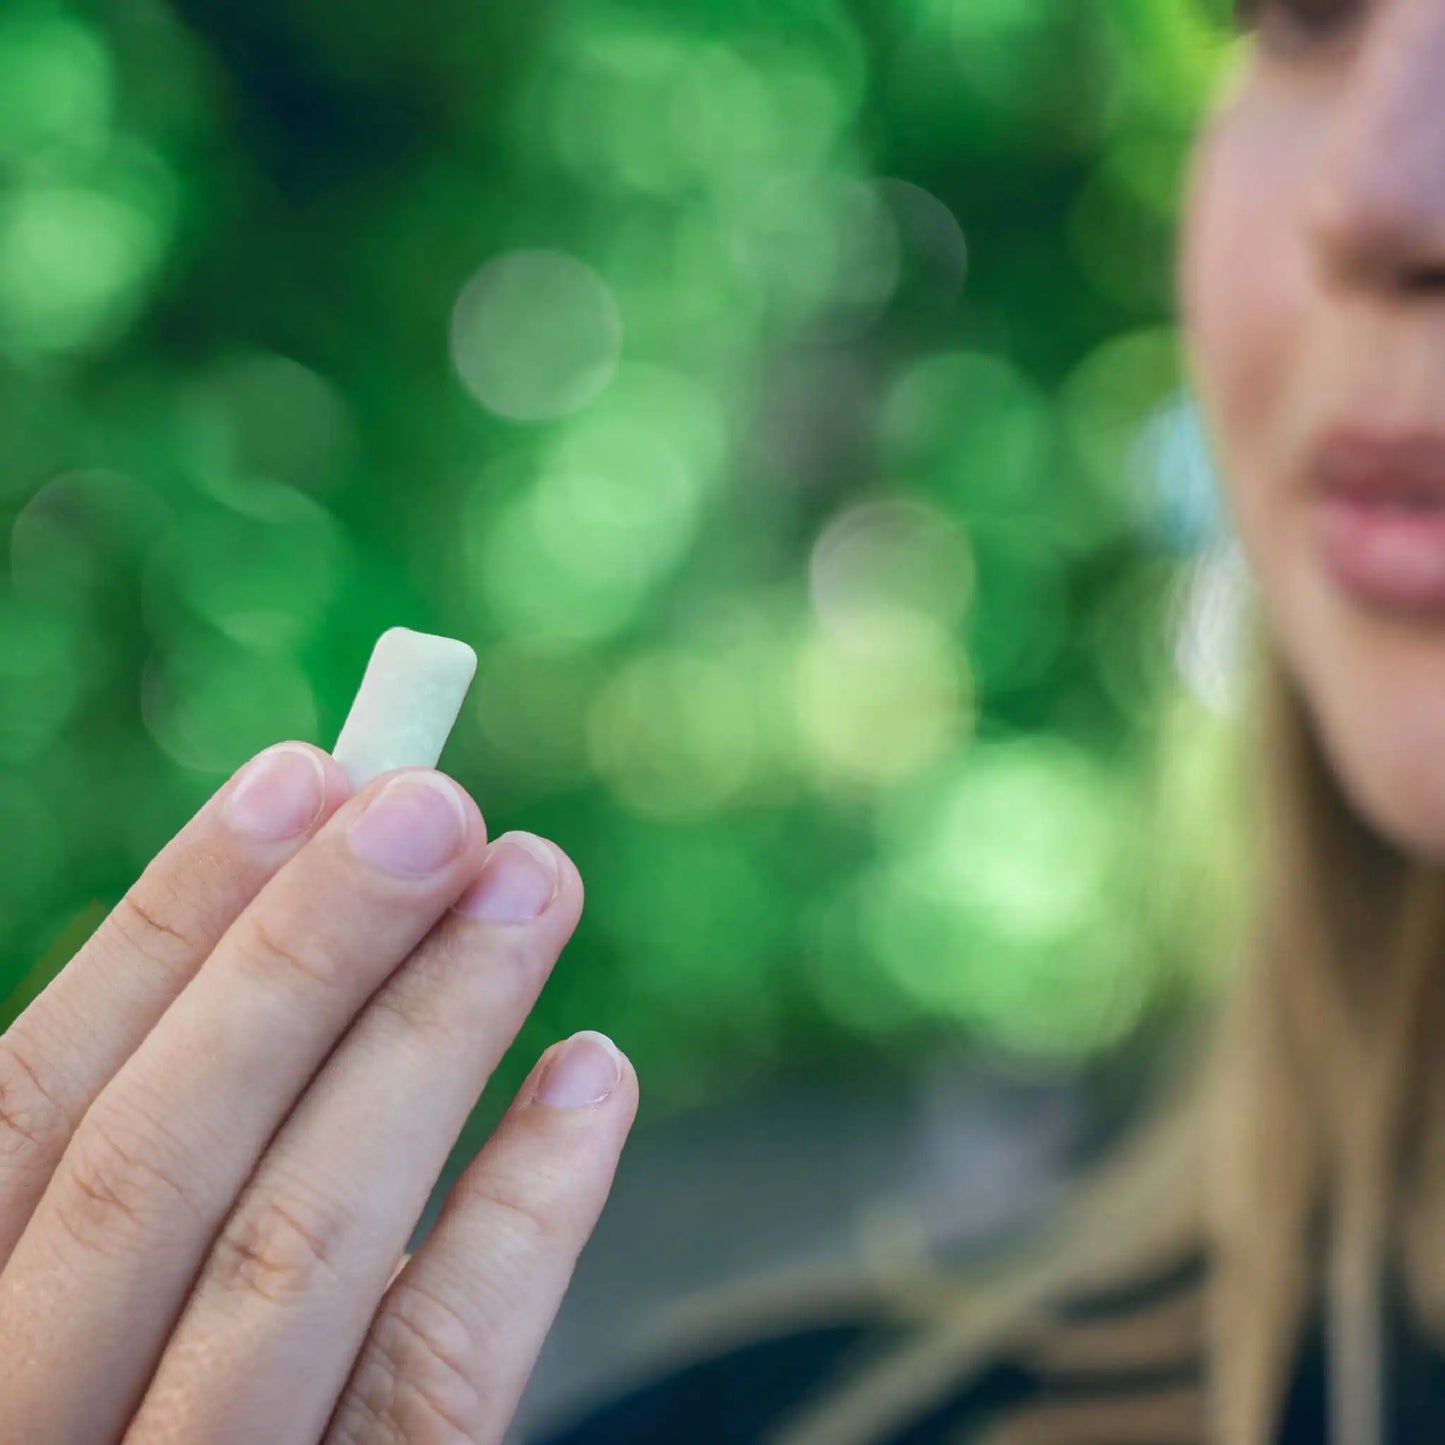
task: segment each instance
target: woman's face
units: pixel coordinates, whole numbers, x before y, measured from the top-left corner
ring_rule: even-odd
[[[1259,34],[1246,75],[1198,146],[1179,270],[1193,375],[1211,428],[1231,512],[1277,649],[1303,691],[1345,792],[1380,831],[1412,851],[1445,859],[1445,0],[1256,0],[1248,7]]]

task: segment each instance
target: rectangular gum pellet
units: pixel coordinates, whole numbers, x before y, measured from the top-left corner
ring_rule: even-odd
[[[478,666],[474,649],[459,640],[396,626],[380,635],[332,753],[356,791],[379,774],[401,767],[436,767]]]

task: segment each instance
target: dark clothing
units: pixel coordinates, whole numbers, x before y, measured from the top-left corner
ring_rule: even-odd
[[[930,1400],[879,1438],[879,1445],[984,1445],[993,1439],[1055,1445],[1178,1445],[1202,1439],[1204,1373],[1201,1356],[1204,1258],[1195,1255],[1132,1285],[1062,1301],[1050,1312],[1047,1324],[963,1375],[947,1398]],[[910,1327],[896,1321],[861,1317],[773,1333],[684,1364],[641,1383],[561,1430],[527,1445],[743,1445],[762,1439],[779,1419],[849,1380],[851,1371],[906,1342]],[[1445,1358],[1410,1316],[1400,1279],[1392,1274],[1386,1293],[1387,1445],[1424,1445],[1445,1440]],[[1326,1434],[1326,1360],[1322,1315],[1318,1302],[1305,1327],[1276,1438],[1283,1445],[1322,1445]]]

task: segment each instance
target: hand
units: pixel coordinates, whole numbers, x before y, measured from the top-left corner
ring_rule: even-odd
[[[501,1440],[604,1200],[638,1104],[635,1071],[600,1035],[581,1034],[543,1087],[552,1104],[532,1097],[551,1047],[450,1194],[433,1231],[408,1261],[404,1247],[475,1099],[524,1020],[583,908],[581,877],[559,848],[523,833],[488,842],[479,809],[461,788],[430,768],[395,769],[351,796],[341,767],[321,749],[299,742],[266,750],[269,783],[232,778],[158,855],[69,964],[0,1039],[0,1434],[3,1445],[226,1444],[428,1445]],[[453,910],[476,878],[476,917]]]

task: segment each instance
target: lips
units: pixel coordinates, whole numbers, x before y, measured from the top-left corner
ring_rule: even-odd
[[[1315,452],[1312,469],[1319,500],[1319,538],[1325,563],[1335,583],[1359,603],[1386,611],[1445,618],[1445,436],[1380,437],[1357,433],[1334,433]]]

